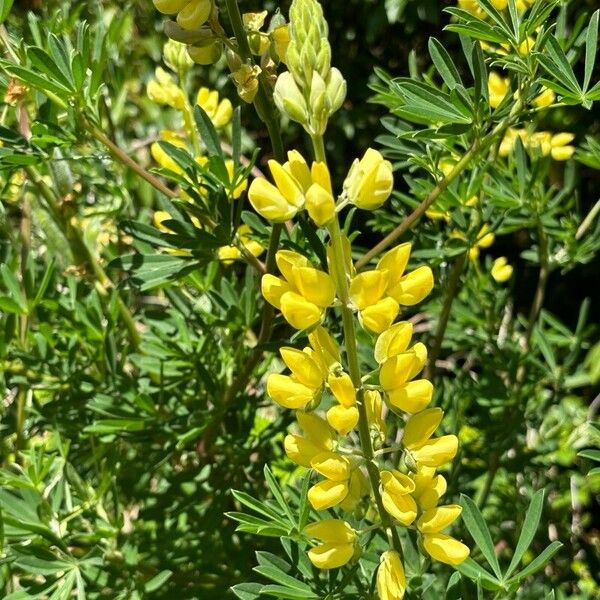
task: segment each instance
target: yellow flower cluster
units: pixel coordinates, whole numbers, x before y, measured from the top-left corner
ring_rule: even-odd
[[[494,71],[491,71],[488,77],[488,81],[489,103],[492,108],[497,108],[502,102],[510,90],[510,79],[503,77]],[[543,87],[543,91],[533,99],[532,104],[539,108],[547,107],[553,104],[556,98],[555,93],[551,90]]]
[[[565,132],[556,134],[549,132],[534,132],[532,133],[525,129],[510,128],[507,131],[501,143],[499,150],[499,155],[505,157],[513,151],[517,138],[520,138],[525,148],[533,154],[540,154],[543,156],[550,156],[557,161],[567,161],[572,157],[576,149],[571,143],[576,138],[574,134]]]
[[[467,11],[480,19],[487,19],[487,13],[482,9],[478,0],[458,0],[457,4],[462,9]],[[516,0],[516,6],[517,10],[524,11],[534,4],[535,0]],[[490,0],[491,3],[495,9],[501,11],[508,8],[508,0]]]
[[[315,224],[321,227],[328,224],[334,217],[336,210],[329,171],[323,162],[313,162],[310,168],[300,153],[292,150],[288,155],[288,160],[283,165],[274,160],[269,161],[269,167],[274,184],[263,178],[255,179],[249,188],[249,200],[257,212],[272,222],[283,222],[295,216],[299,211],[306,209]],[[363,209],[372,210],[382,205],[391,194],[393,182],[392,166],[376,150],[368,149],[363,158],[353,164],[343,185],[342,201],[349,202]]]

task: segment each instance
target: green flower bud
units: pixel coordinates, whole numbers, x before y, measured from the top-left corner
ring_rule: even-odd
[[[195,63],[202,65],[207,65],[214,64],[220,58],[222,51],[222,43],[218,40],[213,40],[209,44],[201,46],[188,46],[187,50],[190,57]]]
[[[194,64],[186,50],[186,45],[171,39],[166,42],[163,48],[163,56],[166,64],[175,72],[181,72],[186,73],[190,68]]]
[[[280,74],[276,82],[273,96],[276,106],[281,113],[286,115],[291,119],[304,125],[308,123],[309,114],[305,100],[292,75],[288,71]]]
[[[330,115],[337,111],[342,105],[345,99],[347,91],[347,84],[340,71],[336,68],[332,68],[330,72],[329,79],[327,83],[327,97],[329,104],[329,115]]]

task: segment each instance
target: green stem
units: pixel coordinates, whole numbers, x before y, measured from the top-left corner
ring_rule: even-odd
[[[312,143],[316,161],[326,163],[326,157],[324,141],[322,135],[315,135],[311,137]]]
[[[440,315],[434,340],[430,350],[428,363],[424,372],[424,378],[428,379],[432,379],[435,372],[435,364],[440,352],[448,323],[452,305],[457,293],[461,276],[466,260],[468,252],[459,256],[452,267],[449,275],[445,298]]]
[[[177,192],[170,189],[157,177],[146,170],[134,160],[123,150],[116,144],[100,129],[84,118],[83,123],[86,130],[98,141],[107,147],[112,155],[128,167],[160,192],[171,198],[176,198],[180,195]]]
[[[349,295],[348,276],[344,254],[342,236],[337,215],[329,226],[330,235],[334,258],[333,273],[336,282],[337,292],[341,307],[345,346],[349,374],[357,393],[357,405],[359,413],[359,435],[362,451],[366,461],[367,471],[380,518],[393,548],[401,554],[401,544],[397,531],[384,507],[379,489],[380,485],[379,471],[374,460],[374,453],[370,435],[367,411],[364,399],[364,391],[361,377],[360,364],[358,355],[356,334],[353,314],[349,306],[350,299]],[[318,155],[316,148],[314,153]]]
[[[49,187],[35,168],[28,165],[25,170],[30,180],[36,187],[46,202],[51,215],[68,242],[75,260],[79,262],[86,262],[91,268],[101,287],[107,288],[112,286],[112,282],[85,241],[81,232],[77,227],[73,227],[63,215],[60,206],[60,199],[56,196],[54,191]],[[118,292],[116,298],[119,313],[128,330],[131,342],[135,350],[139,349],[141,338],[132,315]]]

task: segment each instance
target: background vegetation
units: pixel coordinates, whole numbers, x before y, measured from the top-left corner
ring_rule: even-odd
[[[150,227],[155,210],[174,209],[168,198],[111,153],[104,135],[146,169],[156,168],[149,153],[161,130],[176,128],[176,112],[149,101],[145,86],[162,60],[164,18],[147,1],[116,2],[16,1],[2,30],[0,161],[0,385],[2,392],[0,436],[0,596],[4,598],[223,598],[231,585],[261,578],[253,571],[256,550],[280,553],[279,540],[240,532],[226,512],[240,509],[232,488],[262,499],[271,494],[262,472],[268,463],[279,482],[300,488],[300,475],[281,451],[290,416],[276,409],[264,395],[262,376],[273,367],[273,350],[288,336],[286,323],[276,319],[272,343],[265,344],[246,388],[231,389],[254,344],[261,302],[257,275],[241,261],[229,266],[214,259],[214,248],[230,241],[230,222],[210,240],[198,240],[191,260],[139,259],[162,254],[166,238]],[[599,472],[591,473],[600,448],[600,434],[593,426],[600,404],[600,227],[597,212],[600,183],[600,121],[596,104],[591,111],[578,105],[560,107],[534,117],[540,130],[575,133],[578,152],[567,162],[523,160],[501,172],[485,190],[486,211],[497,238],[476,260],[455,267],[466,246],[452,233],[457,229],[470,241],[477,233],[458,209],[451,225],[424,217],[410,233],[417,259],[429,262],[439,283],[421,312],[409,315],[426,344],[432,344],[454,273],[458,279],[435,374],[438,404],[446,411],[446,427],[461,439],[460,459],[449,477],[451,498],[465,492],[479,504],[504,570],[515,548],[526,510],[536,491],[546,489],[541,522],[524,562],[530,562],[553,540],[564,544],[549,563],[520,589],[519,598],[592,599],[600,595]],[[430,74],[429,36],[438,37],[465,75],[469,70],[457,34],[443,30],[451,21],[443,2],[345,0],[325,4],[334,59],[349,84],[345,107],[331,120],[327,141],[338,189],[351,161],[377,139],[398,168],[395,197],[377,216],[357,215],[358,243],[369,249],[417,205],[425,184],[398,133],[402,122],[394,112],[393,86],[386,77]],[[52,51],[53,40],[69,39],[92,75],[63,111],[32,75],[25,90],[14,89],[19,74],[8,64],[23,63],[26,44]],[[271,151],[266,128],[238,97],[223,63],[216,67],[193,67],[187,82],[189,93],[207,85],[242,107],[239,126],[224,131],[225,142],[238,145],[247,158],[260,148],[257,166],[263,169]],[[572,0],[556,10],[567,50],[581,57],[594,0]],[[510,281],[500,286],[489,275],[492,260],[505,255],[515,271]],[[308,142],[301,128],[285,123],[284,145],[310,155]],[[217,218],[229,210],[217,184],[211,194]],[[441,150],[417,143],[417,150],[434,161]],[[306,232],[296,231],[288,243],[304,246]],[[262,3],[242,1],[241,11],[262,10]],[[256,222],[257,238],[266,243],[267,229]],[[28,56],[30,72],[40,72],[34,55]],[[465,586],[463,598],[476,598],[476,588]],[[190,247],[184,229],[175,245]],[[580,82],[585,68],[581,59],[574,68]],[[477,177],[477,164],[458,185]],[[441,569],[444,590],[451,571]]]

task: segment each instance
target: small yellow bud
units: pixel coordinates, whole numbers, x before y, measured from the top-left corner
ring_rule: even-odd
[[[494,71],[490,71],[488,78],[489,103],[492,108],[497,108],[510,90],[510,81],[508,78],[504,78]]]
[[[272,30],[270,34],[273,43],[272,47],[275,53],[273,58],[281,62],[285,63],[287,50],[290,40],[289,27],[286,23]]]
[[[535,107],[542,108],[547,107],[552,105],[555,101],[556,97],[555,93],[549,88],[543,88],[543,91],[539,95],[534,98],[533,103]]]
[[[559,161],[565,161],[571,158],[575,151],[575,146],[567,145],[575,139],[575,135],[570,133],[558,133],[560,134],[553,135],[551,139],[551,155],[554,160]]]
[[[496,282],[501,283],[508,281],[511,277],[513,273],[513,267],[507,263],[506,257],[498,257],[494,262],[492,266],[491,273],[492,277]]]
[[[383,159],[382,155],[376,150],[369,148],[361,160],[356,159],[352,166],[344,183],[344,188],[350,201],[358,207],[367,210],[373,210],[380,207],[389,197],[393,188],[393,176],[391,163]]]
[[[383,436],[386,431],[386,424],[382,413],[383,403],[382,397],[379,391],[373,390],[366,390],[364,393],[364,401],[367,412],[367,418],[370,426],[377,429]]]
[[[227,99],[219,100],[219,93],[215,90],[211,90],[206,87],[201,87],[198,92],[196,102],[207,114],[216,128],[221,128],[228,124],[231,120],[233,113],[233,108],[231,102]]]
[[[406,581],[405,574],[400,555],[395,551],[387,551],[382,554],[379,567],[377,573],[376,583],[378,596],[380,600],[403,600],[406,590]]]
[[[304,125],[308,123],[309,116],[308,107],[305,99],[301,91],[291,73],[286,71],[279,75],[276,82],[273,94],[274,101],[279,111],[294,121]]]

